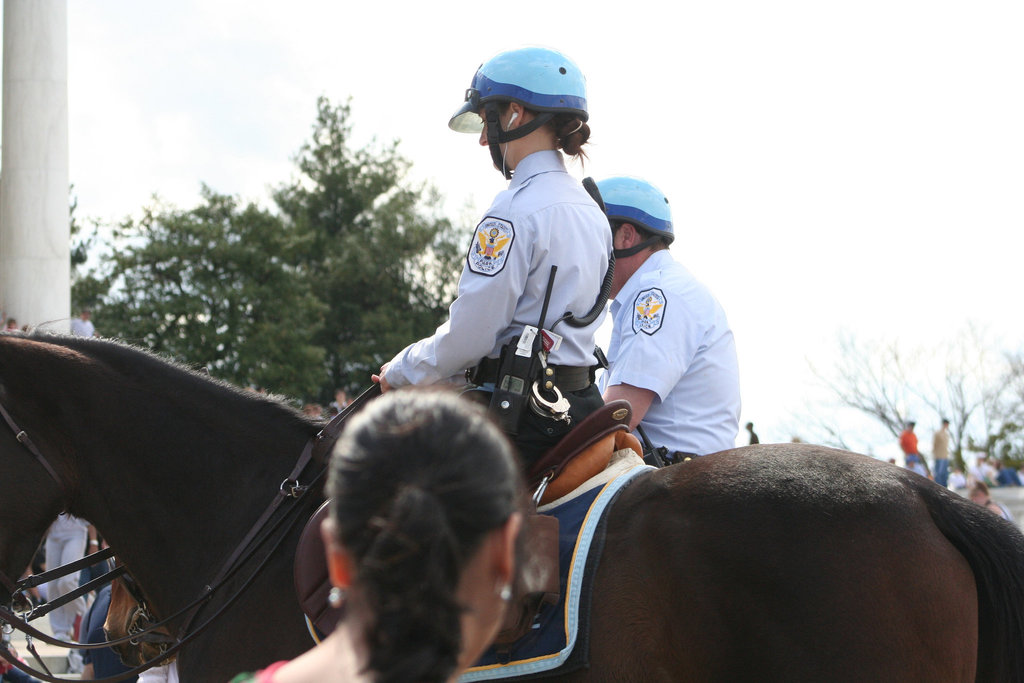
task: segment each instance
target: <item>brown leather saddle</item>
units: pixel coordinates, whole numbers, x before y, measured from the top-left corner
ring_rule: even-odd
[[[332,632],[341,615],[341,609],[332,608],[327,600],[331,587],[326,560],[326,551],[320,531],[321,524],[328,514],[329,501],[325,501],[316,511],[307,523],[301,534],[296,553],[294,568],[294,586],[299,603],[304,613],[321,634],[327,635]]]
[[[608,403],[584,419],[557,444],[540,458],[527,473],[528,486],[535,491],[547,480],[546,486],[538,502],[540,506],[564,496],[606,468],[615,452],[624,448],[631,448],[642,456],[642,448],[639,442],[629,431],[629,423],[632,413],[629,401],[617,400]]]
[[[562,497],[605,469],[616,451],[629,447],[642,456],[641,443],[628,431],[632,409],[626,400],[611,401],[587,417],[531,467],[527,475],[528,486],[541,494],[537,502],[542,505]],[[528,632],[535,616],[544,604],[557,604],[559,595],[558,520],[550,515],[538,514],[530,517],[524,527],[525,536],[512,598],[501,630],[495,642],[499,645],[513,643]],[[326,501],[313,515],[302,532],[296,552],[294,575],[295,592],[304,613],[322,634],[329,634],[334,628],[342,612],[329,606],[327,599],[330,587],[320,526],[328,511]]]

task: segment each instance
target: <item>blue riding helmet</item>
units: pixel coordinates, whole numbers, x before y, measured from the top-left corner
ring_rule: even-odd
[[[653,185],[642,179],[626,176],[606,178],[596,184],[605,203],[607,216],[613,224],[626,222],[647,230],[663,238],[670,244],[674,239],[674,232],[669,202],[663,193]]]
[[[478,133],[483,129],[483,121],[479,114],[480,107],[490,102],[515,101],[532,110],[543,112],[575,112],[584,122],[588,119],[585,78],[576,64],[558,51],[539,47],[527,47],[499,53],[479,67],[466,94],[466,102],[451,118],[448,125],[455,132]]]

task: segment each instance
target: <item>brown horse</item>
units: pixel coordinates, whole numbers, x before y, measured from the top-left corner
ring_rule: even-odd
[[[862,456],[811,445],[759,445],[715,455],[645,474],[626,488],[608,514],[604,550],[594,580],[588,667],[558,676],[565,681],[879,681],[1024,681],[1024,536],[1010,524],[913,473]],[[19,577],[51,520],[62,508],[93,521],[136,577],[157,617],[174,615],[200,595],[274,495],[317,425],[280,403],[233,389],[124,345],[98,340],[0,335],[0,401],[56,472],[52,476],[12,433],[0,429],[0,572]],[[181,679],[188,682],[215,682],[299,653],[310,645],[292,586],[290,562],[297,526],[276,551],[245,565],[203,603],[192,623],[201,625],[226,608],[179,656]],[[250,584],[251,565],[266,563]],[[315,508],[312,498],[300,512]]]
[[[609,518],[606,551],[595,585],[591,668],[565,680],[605,680],[726,681],[1024,681],[1024,539],[1015,527],[914,473],[855,454],[807,445],[761,445],[734,450],[660,470],[625,490]]]

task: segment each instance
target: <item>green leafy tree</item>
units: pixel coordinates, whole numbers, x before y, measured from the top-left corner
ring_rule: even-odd
[[[1000,419],[999,429],[990,431],[984,444],[970,444],[975,450],[983,451],[990,457],[999,459],[1006,464],[1018,468],[1024,467],[1024,353],[1018,351],[1007,355],[1008,370],[1005,377],[1008,388],[1007,399],[996,406],[995,412]]]
[[[188,211],[157,203],[112,230],[112,237],[96,249],[88,237],[76,247],[72,265],[76,270],[73,298],[77,305],[92,305],[102,335],[123,338],[190,364],[206,366],[214,376],[242,385],[256,385],[302,400],[328,400],[337,386],[352,391],[369,386],[369,375],[405,345],[430,333],[444,320],[455,289],[462,249],[456,244],[450,222],[438,212],[442,201],[434,188],[407,182],[410,163],[399,155],[396,144],[355,149],[351,145],[350,107],[319,99],[312,137],[298,152],[296,179],[273,193],[280,211],[268,211],[203,187],[201,205]],[[83,266],[87,257],[99,262],[87,271]]]
[[[439,214],[440,199],[435,189],[406,182],[410,163],[398,154],[398,144],[352,149],[349,104],[334,106],[325,98],[319,98],[312,136],[295,158],[300,176],[275,192],[275,199],[290,227],[305,238],[302,260],[329,312],[315,339],[324,350],[327,381],[319,397],[326,400],[336,386],[351,391],[369,386],[369,375],[407,344],[429,334],[443,321],[455,292],[456,276],[462,251],[455,238],[450,221]]]
[[[239,206],[237,199],[215,193],[204,186],[200,206],[186,211],[160,205],[144,209],[141,219],[125,221],[115,233],[119,247],[106,263],[107,272],[96,279],[113,285],[95,314],[104,335],[122,338],[186,362],[207,367],[212,375],[240,385],[256,385],[294,397],[309,396],[321,387],[323,350],[312,341],[319,331],[325,310],[296,261],[296,236],[279,217],[253,204]]]
[[[976,443],[973,438],[969,440],[968,449],[978,453],[982,453],[988,457],[1019,469],[1024,463],[1024,425],[1013,421],[1006,421],[1001,424],[996,432],[988,435],[984,443]]]

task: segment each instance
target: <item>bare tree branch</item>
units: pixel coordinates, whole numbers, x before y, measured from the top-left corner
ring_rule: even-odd
[[[925,349],[904,349],[898,342],[862,341],[849,331],[839,333],[840,360],[825,372],[811,365],[811,370],[840,406],[866,416],[897,439],[910,418],[921,424],[922,413],[934,413],[936,426],[940,418],[950,419],[952,455],[962,465],[965,445],[981,444],[991,454],[995,454],[995,443],[1024,431],[1024,356],[998,354],[982,329],[969,325],[952,339]],[[837,421],[821,415],[816,428],[831,442],[844,445],[847,440]],[[1004,442],[1001,452],[1009,452]]]

